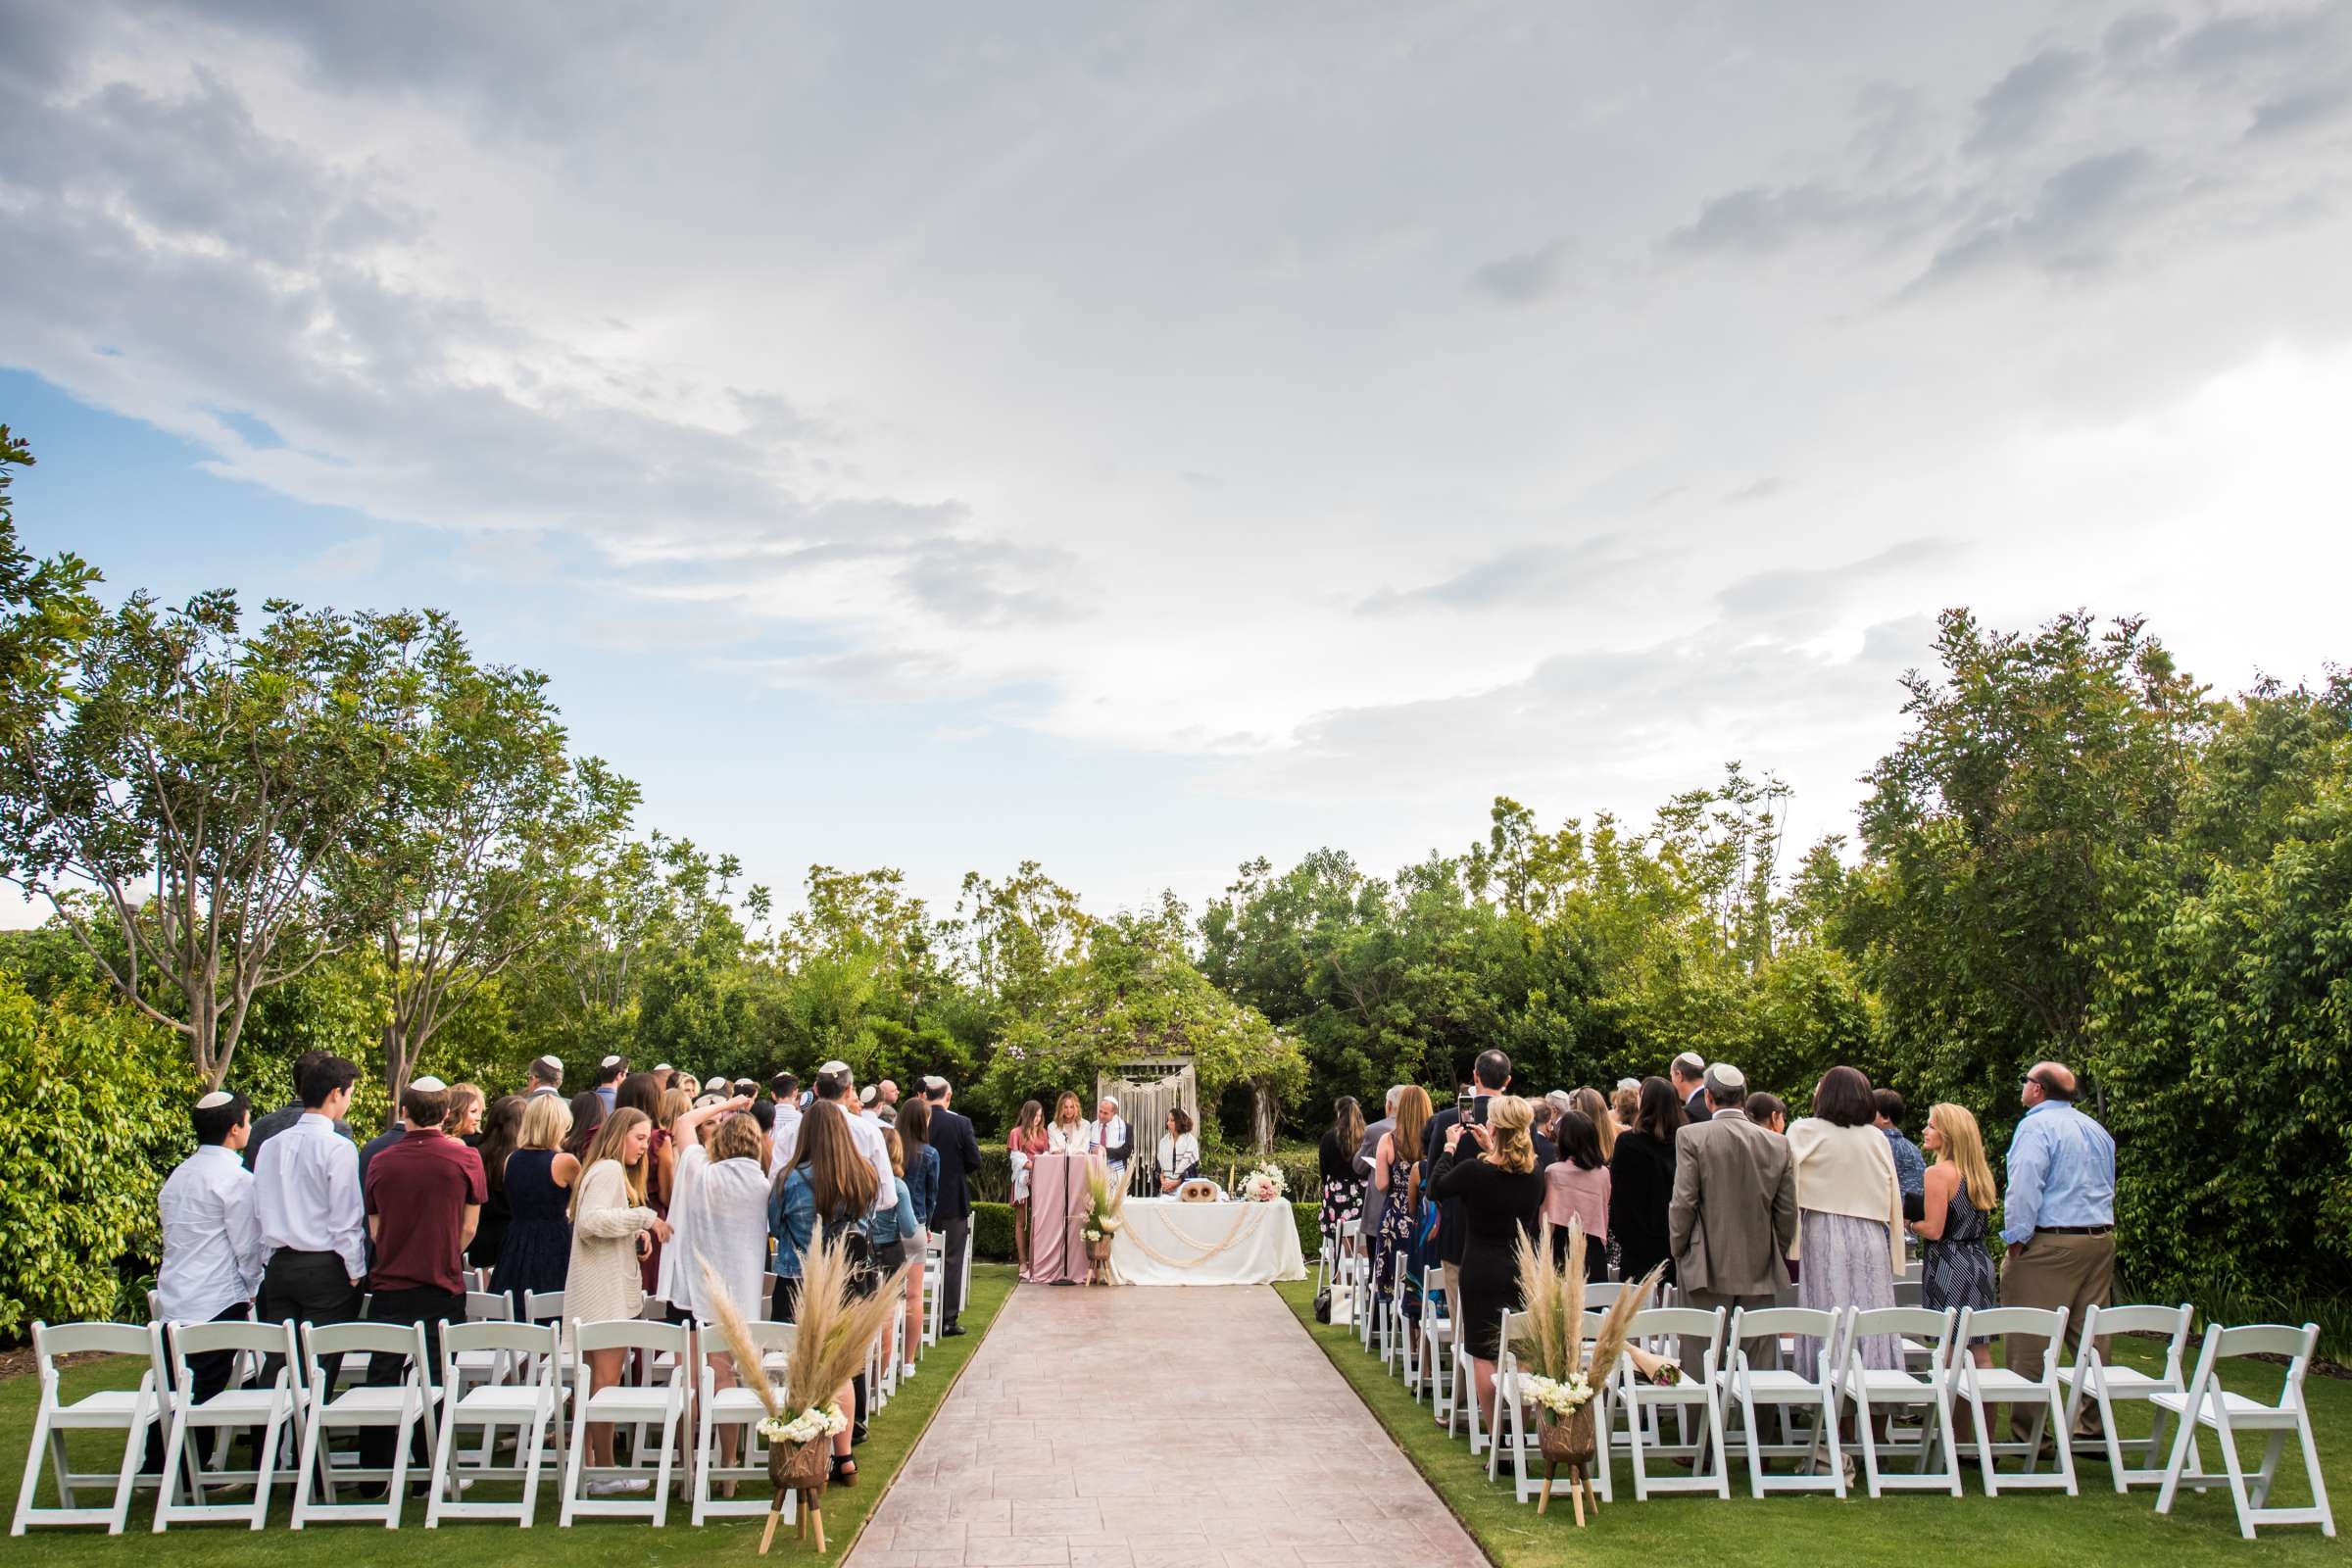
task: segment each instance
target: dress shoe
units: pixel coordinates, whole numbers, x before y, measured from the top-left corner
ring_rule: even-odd
[[[966,1331],[959,1325],[949,1325],[940,1330],[940,1337],[945,1338],[964,1337]]]

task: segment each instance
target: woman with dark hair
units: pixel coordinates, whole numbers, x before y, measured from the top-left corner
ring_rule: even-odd
[[[1788,1256],[1798,1263],[1799,1305],[1825,1310],[1892,1308],[1895,1280],[1905,1269],[1902,1200],[1889,1145],[1875,1125],[1876,1105],[1869,1079],[1855,1067],[1840,1065],[1827,1071],[1816,1088],[1812,1115],[1792,1123],[1787,1132],[1794,1166],[1798,1229]],[[1867,1370],[1899,1370],[1903,1364],[1898,1338],[1886,1335],[1862,1338],[1857,1347]],[[1820,1342],[1800,1338],[1797,1365],[1810,1371]]]
[[[1156,1151],[1160,1189],[1163,1196],[1172,1196],[1181,1184],[1200,1174],[1200,1146],[1190,1114],[1180,1105],[1170,1107]]]
[[[483,1132],[466,1142],[476,1149],[485,1176],[486,1198],[479,1214],[475,1236],[466,1249],[466,1264],[473,1268],[496,1267],[512,1214],[503,1180],[506,1158],[515,1149],[526,1103],[520,1096],[503,1096],[489,1106]]]
[[[1748,1094],[1742,1102],[1742,1109],[1749,1120],[1777,1134],[1786,1134],[1788,1127],[1788,1106],[1775,1095],[1760,1092]]]
[[[1607,1279],[1611,1172],[1601,1152],[1599,1135],[1589,1113],[1572,1107],[1559,1113],[1553,1134],[1560,1157],[1544,1171],[1545,1189],[1544,1217],[1550,1234],[1555,1260],[1564,1266],[1568,1255],[1570,1219],[1580,1222],[1586,1235],[1585,1275],[1590,1283]]]
[[[1320,1233],[1327,1239],[1338,1238],[1349,1250],[1356,1242],[1365,1199],[1365,1182],[1355,1171],[1354,1158],[1363,1142],[1366,1123],[1356,1099],[1344,1095],[1335,1102],[1335,1120],[1319,1144],[1318,1158],[1321,1191]]]
[[[1652,1076],[1642,1080],[1634,1127],[1618,1137],[1610,1163],[1609,1230],[1618,1243],[1622,1279],[1640,1280],[1660,1262],[1668,1263],[1667,1282],[1674,1280],[1668,1233],[1668,1216],[1676,1171],[1675,1138],[1685,1121],[1684,1106],[1667,1078]]]
[[[585,1163],[588,1151],[608,1115],[603,1098],[592,1089],[574,1096],[569,1102],[571,1127],[564,1147],[564,1152]]]
[[[1011,1166],[1011,1214],[1017,1265],[1024,1273],[1029,1263],[1029,1160],[1048,1152],[1050,1142],[1042,1103],[1034,1099],[1023,1102],[1006,1141]]]

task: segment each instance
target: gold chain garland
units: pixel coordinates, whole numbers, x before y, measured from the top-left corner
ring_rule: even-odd
[[[1232,1229],[1222,1241],[1212,1245],[1202,1243],[1177,1229],[1174,1234],[1189,1245],[1202,1250],[1201,1255],[1188,1260],[1177,1260],[1166,1257],[1143,1241],[1131,1223],[1123,1233],[1145,1255],[1166,1267],[1183,1269],[1198,1268],[1235,1244],[1251,1219],[1250,1208],[1272,1206],[1244,1202],[1237,1205],[1241,1210]]]

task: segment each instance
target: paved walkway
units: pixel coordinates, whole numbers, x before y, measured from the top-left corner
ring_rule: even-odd
[[[1417,1568],[1482,1568],[1487,1560],[1271,1289],[1261,1287],[1084,1289],[1020,1286],[849,1557],[849,1568],[960,1568],[964,1565],[1040,1565],[1044,1568],[1280,1568],[1318,1563],[1409,1562]]]

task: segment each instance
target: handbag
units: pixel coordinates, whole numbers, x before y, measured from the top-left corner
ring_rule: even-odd
[[[1313,1299],[1313,1315],[1316,1322],[1329,1324],[1333,1293],[1327,1284],[1317,1291]]]

